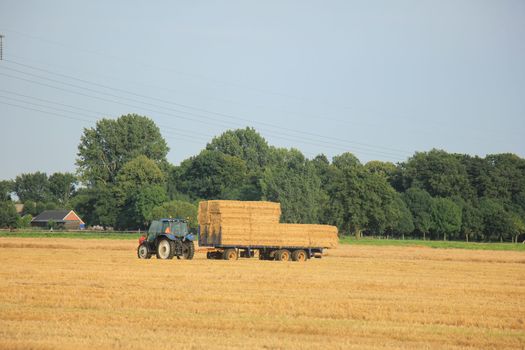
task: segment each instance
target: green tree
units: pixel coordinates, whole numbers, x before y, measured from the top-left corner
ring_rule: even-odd
[[[168,218],[181,218],[185,219],[189,218],[190,226],[195,228],[198,226],[197,215],[198,210],[197,206],[189,202],[178,200],[174,200],[172,201],[166,202],[156,207],[151,211],[151,215],[153,219]]]
[[[264,200],[272,201],[281,203],[282,213],[281,218],[283,222],[290,223],[314,223],[318,221],[319,214],[320,210],[319,203],[321,199],[321,183],[314,166],[311,162],[307,160],[301,152],[295,149],[272,148],[271,153],[272,162],[265,168],[261,182],[261,186]]]
[[[62,173],[58,172],[53,174],[49,177],[49,188],[52,196],[54,200],[64,206],[68,203],[69,199],[74,195],[76,187],[77,181],[76,176],[70,173]]]
[[[470,184],[466,168],[461,162],[456,155],[440,150],[433,149],[429,152],[416,152],[406,163],[402,165],[403,173],[404,188],[417,187],[426,190],[431,196],[448,197],[458,195],[465,199],[470,199],[474,197],[474,192]]]
[[[47,174],[40,172],[22,174],[16,177],[15,181],[14,190],[18,197],[22,202],[29,200],[37,202],[45,202],[49,200],[51,196],[49,186],[49,182]]]
[[[331,213],[331,224],[338,226],[339,230],[347,234],[355,233],[356,237],[360,237],[362,231],[368,223],[366,214],[362,207],[365,189],[362,179],[363,175],[363,166],[353,154],[349,153],[344,153],[333,158],[330,174],[330,182],[326,184],[329,198],[329,209]]]
[[[398,237],[401,236],[404,240],[406,235],[410,235],[415,229],[412,215],[405,202],[402,200],[401,195],[398,194],[395,199],[393,205],[393,214],[391,218],[390,218],[388,231],[389,233]]]
[[[476,239],[480,236],[484,229],[483,224],[483,218],[482,214],[477,206],[468,201],[462,203],[462,219],[461,232],[467,242],[471,240]]]
[[[36,208],[36,204],[34,201],[28,200],[23,203],[23,212],[25,215],[29,214],[33,216],[39,215],[38,214]]]
[[[0,227],[5,228],[9,228],[16,227],[18,216],[14,203],[11,201],[0,201]]]
[[[78,149],[77,165],[81,179],[86,185],[103,184],[107,185],[115,183],[117,176],[124,164],[142,154],[163,167],[166,162],[166,156],[169,149],[158,128],[151,119],[134,114],[128,114],[115,120],[109,119],[102,119],[98,121],[95,128],[84,129]]]
[[[117,201],[121,202],[121,203],[131,196],[140,187],[152,185],[164,186],[166,178],[164,174],[154,161],[143,155],[140,155],[123,165],[116,178],[116,184],[114,190],[116,194]]]
[[[11,193],[14,192],[14,182],[11,180],[3,180],[1,181],[0,182],[0,201],[6,201],[11,200]]]
[[[414,226],[416,231],[423,235],[423,239],[425,240],[427,235],[430,231],[432,224],[432,197],[426,191],[419,188],[410,188],[401,196],[412,214]]]
[[[225,154],[239,158],[245,161],[248,171],[257,173],[268,164],[269,160],[270,147],[268,145],[266,140],[252,128],[247,127],[244,129],[228,130],[219,136],[214,138],[206,147],[207,150],[221,152]]]
[[[513,212],[509,214],[511,214],[512,228],[512,242],[514,243],[518,243],[518,239],[520,235],[525,234],[525,222],[523,218],[523,216],[521,216]]]
[[[447,240],[447,236],[449,236],[460,231],[462,214],[460,205],[459,206],[450,199],[437,197],[432,199],[432,224],[431,228],[438,236],[442,236],[443,240]]]
[[[152,213],[153,209],[169,199],[163,186],[155,185],[145,185],[140,187],[128,197],[120,213],[117,227],[122,229],[147,228],[149,223],[154,217]]]
[[[385,177],[389,182],[391,181],[397,170],[397,169],[396,165],[390,162],[385,162],[374,160],[365,164],[365,169],[369,172],[374,174],[378,174]]]
[[[482,214],[484,230],[483,232],[484,236],[484,240],[498,240],[502,242],[505,240],[509,240],[513,235],[514,225],[511,214],[507,211],[505,209],[502,203],[497,200],[489,198],[483,198],[480,202],[480,209]]]
[[[114,189],[116,203],[119,209],[119,214],[117,218],[116,226],[120,228],[144,228],[151,219],[151,210],[156,206],[168,200],[165,184],[165,175],[154,161],[143,155],[140,155],[123,165],[116,178],[116,182]]]
[[[329,205],[332,217],[332,223],[338,226],[342,232],[353,233],[359,238],[363,231],[377,235],[381,235],[391,230],[401,214],[396,202],[398,195],[388,182],[383,173],[372,172],[365,168],[352,153],[344,153],[333,158],[333,167],[327,169],[325,183],[330,205]]]
[[[21,217],[19,216],[17,216],[16,227],[19,229],[27,228],[30,227],[32,219],[33,219],[32,215],[28,214],[25,215]]]
[[[177,173],[174,180],[177,184],[176,186],[180,192],[187,194],[193,199],[239,199],[243,185],[248,181],[246,163],[241,159],[235,156],[231,156],[217,151],[204,150],[200,154],[182,162],[176,171]]]

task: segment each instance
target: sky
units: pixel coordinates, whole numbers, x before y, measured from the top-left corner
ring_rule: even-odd
[[[1,0],[0,5],[0,34],[4,35],[3,58],[0,65],[0,179],[12,179],[22,173],[41,171],[48,173],[74,171],[78,144],[85,128],[94,128],[97,120],[133,113],[147,116],[155,121],[170,148],[168,160],[174,164],[199,153],[212,138],[229,129],[253,127],[273,146],[300,149],[309,159],[322,152],[330,158],[344,152],[352,152],[364,163],[373,160],[403,162],[415,152],[434,148],[480,156],[509,152],[525,157],[525,2],[521,0],[346,1],[43,1]]]

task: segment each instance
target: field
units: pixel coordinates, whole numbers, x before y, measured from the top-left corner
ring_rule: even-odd
[[[239,348],[283,349],[290,348],[395,349],[525,349],[525,253],[520,251],[503,251],[448,249],[433,249],[422,246],[341,245],[340,249],[330,251],[326,257],[302,263],[243,260],[232,262],[206,260],[202,251],[191,261],[140,260],[135,257],[135,240],[0,237],[0,349],[108,349]]]

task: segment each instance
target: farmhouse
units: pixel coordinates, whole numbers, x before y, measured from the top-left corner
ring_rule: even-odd
[[[50,222],[55,223],[57,227],[62,227],[68,229],[84,229],[85,224],[77,214],[72,210],[48,210],[43,212],[34,218],[31,222],[31,226],[36,227],[48,227]]]

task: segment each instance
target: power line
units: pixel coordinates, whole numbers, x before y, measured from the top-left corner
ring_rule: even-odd
[[[97,119],[101,116],[106,116],[104,115],[110,116],[110,114],[83,108],[71,105],[49,100],[27,95],[14,92],[2,89],[0,89],[0,92],[6,93],[30,99],[41,101],[46,103],[58,105],[91,113],[95,114]],[[203,136],[207,138],[213,137],[213,135],[205,134],[191,130],[183,129],[179,128],[175,128],[164,124],[156,123],[159,127],[166,129],[171,129],[177,131],[183,131],[194,134]]]
[[[65,89],[51,85],[3,73],[0,72],[0,75],[2,75],[28,82],[34,84],[40,85],[67,92],[77,94],[88,97],[108,102],[145,110],[148,110],[156,113],[197,122],[202,123],[207,125],[210,123],[178,115],[167,113],[160,111],[142,107],[107,99],[100,97],[86,94],[75,91]],[[348,151],[348,148],[344,148],[331,145],[333,144],[324,145],[317,142],[305,141],[305,139],[300,139],[289,137],[272,135],[273,137],[294,142],[299,142],[312,145],[331,148],[340,151]],[[382,154],[383,157],[385,157],[397,160],[403,160],[402,158],[393,156],[388,154]],[[372,152],[364,150],[360,150],[361,153],[376,155],[383,152]],[[224,127],[228,128],[232,127],[230,126],[222,124]],[[319,142],[325,143],[327,142],[320,141]]]
[[[47,111],[35,108],[20,105],[11,103],[10,102],[0,101],[1,104],[7,105],[18,108],[33,111],[50,115],[56,117],[66,119],[91,123],[93,122],[93,120],[73,117],[66,115],[54,112]],[[177,137],[168,135],[164,137],[171,138],[181,138],[179,137],[185,138],[188,142],[192,142],[200,144],[202,143],[197,141],[196,142],[195,138],[182,134],[177,135]],[[0,98],[4,98],[2,95]]]
[[[255,121],[229,114],[212,111],[198,107],[192,106],[154,97],[148,96],[130,91],[113,87],[64,74],[58,73],[48,70],[9,60],[5,60],[8,62],[17,65],[55,75],[92,85],[112,90],[121,92],[135,96],[185,108],[229,118],[230,119],[238,120],[249,123],[263,125],[267,127],[276,128],[280,130],[285,130],[290,132],[328,139],[341,141],[345,143],[352,144],[384,150],[403,154],[410,153],[409,151],[374,145],[335,138],[331,136],[330,137],[320,134],[295,130],[297,129],[286,128],[268,123]],[[191,114],[190,112],[175,110],[173,111]]]
[[[38,107],[50,109],[55,110],[61,112],[71,113],[71,111],[67,110],[44,105],[32,102],[14,98],[6,96],[0,95],[0,99],[1,98],[21,103],[29,104]],[[96,122],[99,118],[85,114],[74,112],[77,115],[83,116],[87,118],[97,118],[95,119],[88,119],[78,118],[67,116],[67,120],[68,119],[74,120],[85,121],[91,123]],[[175,131],[171,131],[168,133],[165,132],[167,138],[168,137],[173,138],[173,135],[180,137],[186,138],[190,140],[195,141],[196,137],[185,134],[180,132]],[[50,114],[57,116],[66,118],[64,115],[53,112],[49,112],[39,109],[7,103],[4,102],[4,104],[8,104],[12,106],[27,109]],[[108,114],[104,114],[110,117],[112,117]],[[71,108],[77,108],[72,106],[71,106]]]
[[[2,67],[2,68],[41,79],[50,81],[79,89],[81,89],[103,95],[107,95],[116,98],[140,103],[194,116],[206,119],[207,123],[200,120],[195,120],[195,118],[191,118],[142,107],[100,97],[69,90],[43,83],[3,73],[0,74],[17,79],[44,86],[97,99],[107,102],[143,109],[166,115],[207,124],[211,121],[215,124],[223,127],[230,128],[230,125],[223,124],[223,120],[217,123],[217,119],[207,116],[190,112],[178,110],[149,103],[129,98],[103,92],[77,85],[68,83],[34,74],[7,67]],[[289,137],[297,137],[285,133],[272,131],[272,133],[278,135],[277,138],[289,140],[296,142],[300,142],[307,143],[318,146],[324,146],[319,144],[320,143],[327,145],[331,148],[339,150],[348,151],[348,147],[336,143],[317,140],[313,142],[305,142],[305,138],[297,139],[292,139]],[[355,146],[361,153],[375,154],[401,160],[395,153],[386,151],[377,151]]]

